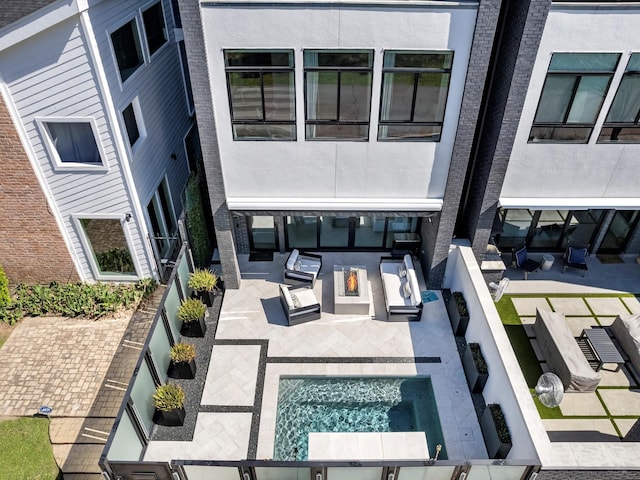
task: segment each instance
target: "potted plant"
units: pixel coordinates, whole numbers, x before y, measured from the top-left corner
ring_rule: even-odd
[[[213,304],[219,277],[216,274],[207,269],[197,269],[190,274],[188,283],[189,287],[193,289],[196,296],[206,304],[210,308]]]
[[[499,404],[489,404],[485,409],[480,420],[480,424],[489,458],[496,459],[504,459],[508,454],[512,446],[512,442],[510,432],[505,419],[504,414]]]
[[[178,384],[165,384],[157,387],[153,397],[155,409],[153,420],[155,424],[166,426],[180,426],[184,424],[185,414],[184,401],[185,403],[185,392]]]
[[[206,315],[206,306],[200,299],[185,299],[178,309],[177,315],[182,322],[181,334],[190,337],[203,337],[206,332],[205,313]]]
[[[467,308],[466,300],[461,292],[452,292],[452,295],[447,305],[447,309],[454,335],[459,336],[464,336],[469,322],[469,314]]]
[[[168,376],[172,378],[183,379],[195,379],[196,367],[195,359],[196,353],[194,344],[180,342],[172,346],[170,352],[171,361],[169,367]]]
[[[488,378],[488,367],[478,343],[469,343],[466,347],[463,357],[463,366],[466,378],[471,392],[474,393],[482,393],[484,387]]]

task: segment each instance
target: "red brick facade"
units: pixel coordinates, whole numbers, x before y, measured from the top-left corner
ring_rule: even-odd
[[[61,282],[74,282],[80,280],[57,223],[50,212],[48,202],[37,179],[9,115],[4,99],[0,97],[0,262],[8,278],[10,284],[22,283],[48,283],[54,280]]]

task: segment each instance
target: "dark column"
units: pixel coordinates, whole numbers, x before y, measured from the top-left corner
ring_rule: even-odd
[[[240,288],[240,275],[233,235],[233,226],[231,216],[227,205],[217,140],[205,45],[199,1],[195,0],[179,0],[179,4],[195,107],[199,131],[206,178],[211,206],[223,277],[225,282],[225,288]]]

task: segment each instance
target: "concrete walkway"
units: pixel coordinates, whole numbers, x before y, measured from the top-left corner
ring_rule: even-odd
[[[20,322],[0,351],[0,416],[33,416],[43,404],[51,407],[50,437],[55,458],[66,480],[102,480],[98,462],[118,411],[158,305],[164,292],[164,287],[160,287],[141,309],[133,313],[95,321],[54,317],[27,318]]]

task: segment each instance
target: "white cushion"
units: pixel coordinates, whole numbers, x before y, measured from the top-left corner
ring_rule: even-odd
[[[291,253],[286,263],[286,269],[290,270],[294,270],[294,266],[297,260],[299,255],[299,251],[295,248]]]
[[[317,300],[313,290],[309,288],[301,288],[303,289],[298,289],[296,294],[301,303],[301,307],[305,307],[318,304],[318,300]]]
[[[292,298],[289,289],[286,287],[281,286],[280,288],[281,288],[283,292],[283,296],[286,302],[289,309],[293,309],[294,307],[293,299]]]
[[[405,254],[404,258],[403,256],[403,261],[406,266],[407,270],[413,270],[414,268],[414,267],[411,256],[409,254]]]

